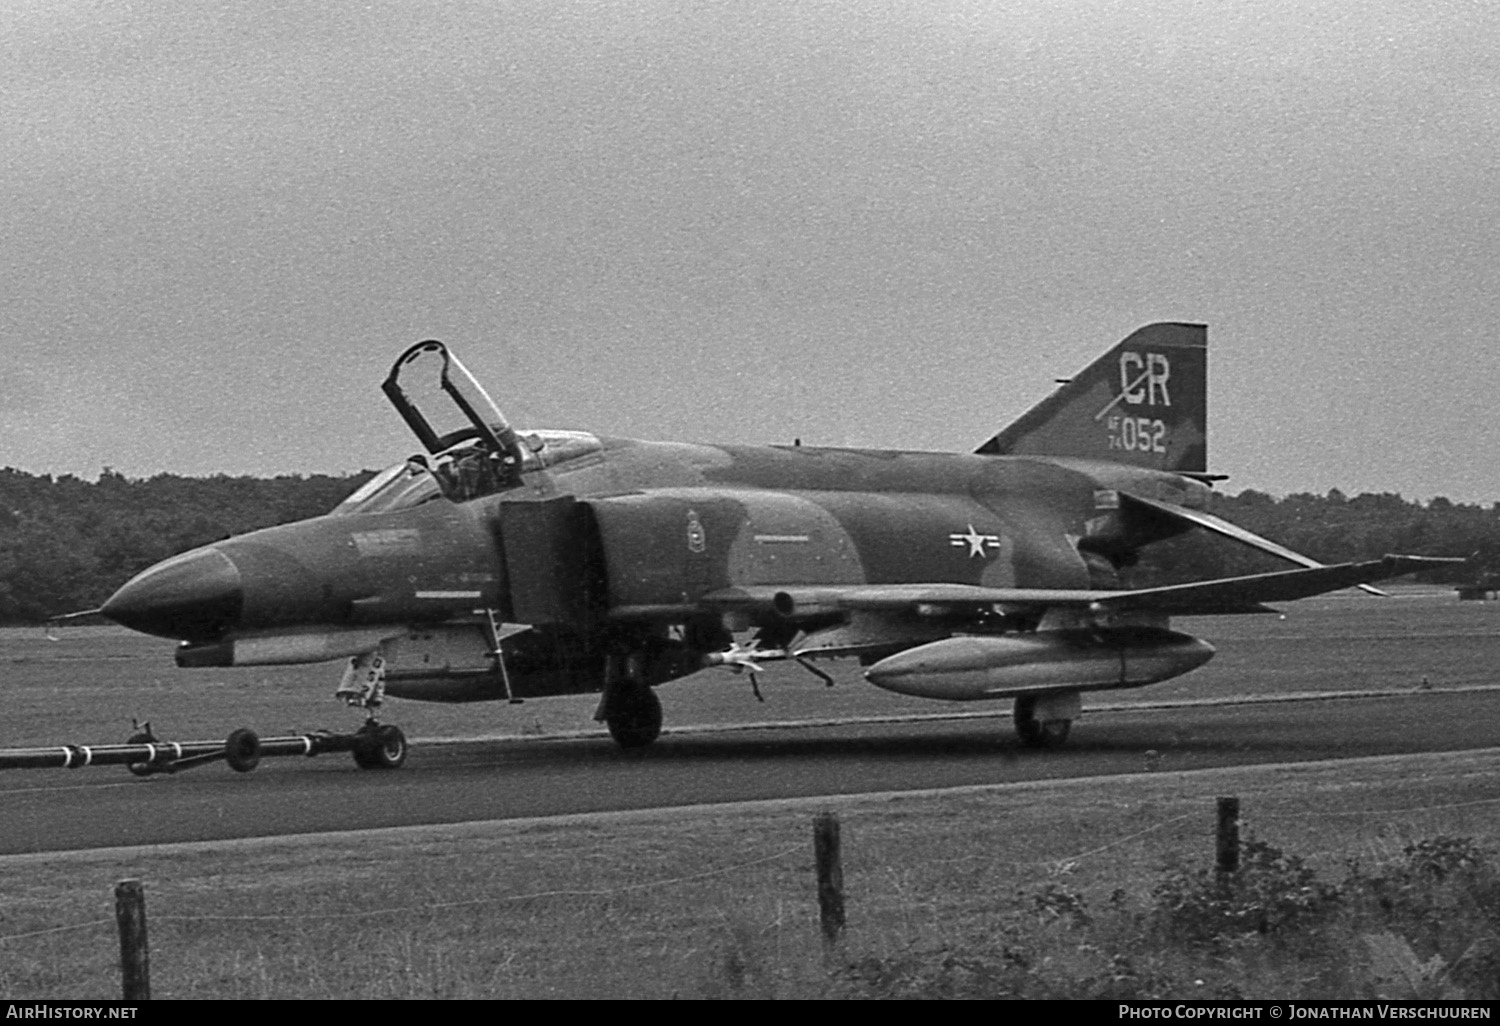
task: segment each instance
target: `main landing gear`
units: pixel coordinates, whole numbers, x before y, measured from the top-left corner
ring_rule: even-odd
[[[613,739],[622,749],[637,749],[647,747],[660,736],[663,719],[662,705],[659,698],[648,682],[645,668],[646,658],[642,652],[612,653],[606,658],[605,681],[600,703],[594,718],[605,723]]]
[[[654,742],[660,734],[663,720],[662,706],[659,698],[649,686],[641,684],[620,689],[612,698],[606,698],[606,709],[604,719],[610,734],[620,747],[626,749],[644,748]]]
[[[1069,735],[1071,723],[1081,712],[1081,698],[1077,692],[1055,694],[1018,696],[1015,701],[1013,716],[1016,732],[1023,745],[1034,748],[1053,748],[1061,746]]]

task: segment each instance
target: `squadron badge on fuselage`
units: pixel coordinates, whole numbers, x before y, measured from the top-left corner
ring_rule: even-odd
[[[687,544],[691,553],[702,554],[706,548],[706,532],[695,510],[689,510],[686,530]]]

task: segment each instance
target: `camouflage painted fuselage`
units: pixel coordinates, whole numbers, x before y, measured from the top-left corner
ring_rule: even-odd
[[[419,341],[399,356],[380,388],[426,450],[372,478],[328,515],[218,542],[155,565],[122,586],[100,611],[123,625],[182,641],[176,659],[182,666],[242,666],[348,660],[335,696],[368,714],[355,755],[360,766],[399,766],[406,747],[400,731],[373,718],[384,695],[456,702],[602,691],[596,716],[623,747],[650,745],[661,731],[662,708],[652,686],[711,666],[754,671],[767,659],[808,659],[859,658],[868,682],[896,693],[953,701],[1013,699],[1016,733],[1027,746],[1062,744],[1087,692],[1144,686],[1191,671],[1213,656],[1212,644],[1170,628],[1171,616],[1263,612],[1267,602],[1291,600],[1418,570],[1442,561],[1403,555],[1329,567],[1218,518],[1207,510],[1207,340],[1204,326],[1164,321],[1136,330],[971,454],[680,444],[602,438],[578,431],[516,431],[471,373],[440,341]],[[1195,528],[1298,565],[1299,569],[1152,587],[1128,587],[1120,575],[1152,543]]]
[[[644,675],[654,683],[694,671],[738,629],[756,629],[768,643],[783,643],[795,634],[850,630],[849,615],[779,604],[760,593],[825,585],[948,583],[1023,588],[1103,588],[1115,586],[1109,553],[1128,550],[1181,528],[1126,522],[1113,500],[1117,489],[1201,507],[1207,489],[1179,475],[1118,464],[1066,459],[809,448],[713,446],[587,438],[571,458],[525,474],[517,488],[463,502],[416,489],[390,509],[352,509],[219,542],[149,570],[115,597],[110,615],[131,627],[184,640],[178,659],[182,665],[239,665],[338,658],[384,642],[389,650],[388,689],[394,695],[446,702],[597,690],[611,647],[644,653]],[[829,644],[830,651],[876,656],[948,633],[930,618],[882,617],[878,644]],[[505,640],[506,675],[497,672],[485,611],[501,623],[530,626]]]
[[[1207,488],[1180,476],[1117,465],[1057,459],[790,447],[720,447],[613,441],[606,444],[607,462],[583,491],[603,543],[610,609],[695,604],[703,595],[727,588],[756,585],[953,582],[1000,587],[1084,588],[1109,586],[1091,578],[1079,541],[1120,531],[1111,494],[1123,488],[1201,505]],[[572,491],[573,474],[558,479]]]
[[[765,659],[859,658],[871,683],[896,692],[946,700],[1013,698],[1017,733],[1027,745],[1062,743],[1087,691],[1144,686],[1192,670],[1213,656],[1212,645],[1168,626],[1175,614],[1264,612],[1267,605],[1409,572],[1435,562],[1406,555],[1327,567],[1207,512],[1207,338],[1203,325],[1163,322],[1136,330],[971,454],[643,442],[562,431],[518,432],[445,344],[427,339],[403,351],[380,388],[426,450],[376,476],[326,516],[229,539],[169,559],[127,581],[100,611],[127,627],[180,640],[180,666],[240,666],[348,660],[337,695],[372,715],[383,694],[438,701],[470,701],[602,690],[598,716],[626,748],[652,743],[663,721],[653,685],[712,666],[754,670]],[[1195,528],[1298,565],[1295,570],[1147,588],[1127,588],[1119,575],[1152,543]],[[402,746],[383,743],[360,764],[397,764]]]

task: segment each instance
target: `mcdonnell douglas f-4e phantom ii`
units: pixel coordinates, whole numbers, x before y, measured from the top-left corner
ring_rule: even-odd
[[[338,694],[369,716],[361,766],[399,766],[407,748],[399,730],[374,719],[384,696],[457,703],[599,691],[598,718],[624,748],[648,746],[660,733],[663,712],[653,686],[714,666],[753,670],[769,659],[808,660],[854,656],[873,685],[904,694],[956,701],[1012,698],[1017,734],[1029,746],[1063,742],[1086,691],[1140,687],[1183,674],[1214,655],[1209,643],[1168,627],[1171,615],[1267,612],[1266,602],[1289,600],[1405,574],[1440,561],[1407,555],[1327,567],[1207,513],[1212,476],[1206,473],[1206,328],[1158,322],[1132,334],[972,454],[784,446],[725,446],[637,441],[573,431],[515,429],[458,359],[439,341],[418,342],[397,359],[382,389],[426,451],[381,472],[325,516],[225,539],[164,561],[128,581],[101,607],[104,615],[135,630],[179,640],[179,667],[227,667],[348,660]],[[1144,589],[1124,587],[1120,574],[1143,548],[1196,527],[1299,564],[1287,571]]]

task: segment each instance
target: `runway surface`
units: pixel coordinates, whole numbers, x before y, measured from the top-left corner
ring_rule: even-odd
[[[1017,744],[1008,717],[667,734],[645,752],[620,752],[608,738],[515,740],[415,745],[405,768],[394,772],[360,771],[347,755],[267,760],[251,774],[237,774],[220,764],[172,775],[137,780],[120,767],[0,772],[0,854],[93,848],[559,815],[578,813],[1142,772],[1148,749],[1160,753],[1160,769],[1184,769],[1500,746],[1500,689],[1459,692],[1428,691],[1397,697],[1217,705],[1085,713],[1065,749],[1040,753]]]

